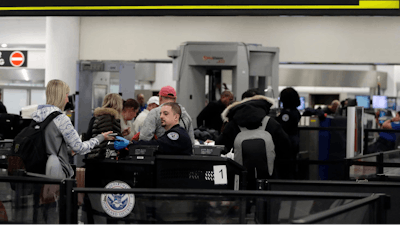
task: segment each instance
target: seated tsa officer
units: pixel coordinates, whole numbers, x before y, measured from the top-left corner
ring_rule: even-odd
[[[192,155],[192,144],[191,140],[187,131],[179,125],[179,122],[181,114],[181,109],[178,103],[169,102],[162,105],[160,114],[161,124],[166,130],[164,134],[156,140],[144,141],[143,140],[137,141],[133,141],[133,144],[138,145],[158,145],[159,147],[157,153],[158,154],[183,155]]]

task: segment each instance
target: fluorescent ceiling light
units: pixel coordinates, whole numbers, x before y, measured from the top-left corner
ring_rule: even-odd
[[[29,79],[26,69],[22,69],[22,73],[24,77],[25,80],[28,81],[29,81]]]
[[[7,46],[8,45],[4,43],[0,45],[2,46],[0,47],[6,48]]]

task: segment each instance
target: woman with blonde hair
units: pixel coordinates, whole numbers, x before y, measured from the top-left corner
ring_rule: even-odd
[[[107,135],[113,131],[101,133],[87,141],[82,142],[77,132],[74,128],[69,117],[61,113],[53,119],[45,129],[44,137],[46,146],[46,151],[50,156],[47,162],[46,171],[46,175],[47,175],[57,178],[70,178],[75,174],[69,162],[69,154],[71,152],[68,146],[76,153],[82,155],[89,153],[95,146],[100,144],[103,140],[111,140],[115,138]],[[57,111],[62,112],[68,101],[68,97],[70,90],[68,85],[64,82],[60,80],[55,79],[48,82],[46,89],[46,105],[39,105],[36,111],[32,115],[33,120],[37,122],[42,122],[52,113]]]
[[[130,132],[128,128],[121,132],[120,114],[121,114],[123,107],[123,101],[120,95],[115,93],[111,93],[106,95],[103,101],[102,107],[96,108],[94,111],[94,117],[90,120],[88,129],[86,135],[86,139],[94,137],[103,132],[111,130],[112,131],[120,136],[127,136]],[[106,147],[107,143],[108,142],[104,141],[97,146],[92,153],[88,154],[88,158],[106,158]]]

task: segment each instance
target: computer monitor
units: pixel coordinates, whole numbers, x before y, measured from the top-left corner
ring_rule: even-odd
[[[305,108],[305,97],[302,97],[301,95],[300,100],[300,106],[297,107],[298,110],[304,110]]]
[[[372,104],[374,109],[386,109],[388,104],[387,103],[387,96],[380,96],[374,95],[372,100]]]
[[[396,107],[396,99],[398,98],[394,97],[388,97],[387,100],[387,109],[390,110],[394,110],[398,109]]]
[[[360,106],[366,108],[364,109],[369,109],[370,107],[370,96],[364,95],[358,95],[357,97],[356,95],[357,105],[358,106]]]

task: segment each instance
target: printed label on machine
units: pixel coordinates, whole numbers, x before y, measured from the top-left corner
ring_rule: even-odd
[[[215,165],[213,166],[214,174],[214,184],[217,185],[222,185],[227,184],[227,170],[226,165]]]
[[[116,218],[122,218],[130,214],[134,207],[135,201],[135,199],[134,194],[116,194],[111,193],[107,194],[102,194],[101,197],[101,204],[104,211],[110,216]],[[126,183],[122,181],[112,181],[105,186],[105,188],[114,189],[130,189],[131,187]]]

